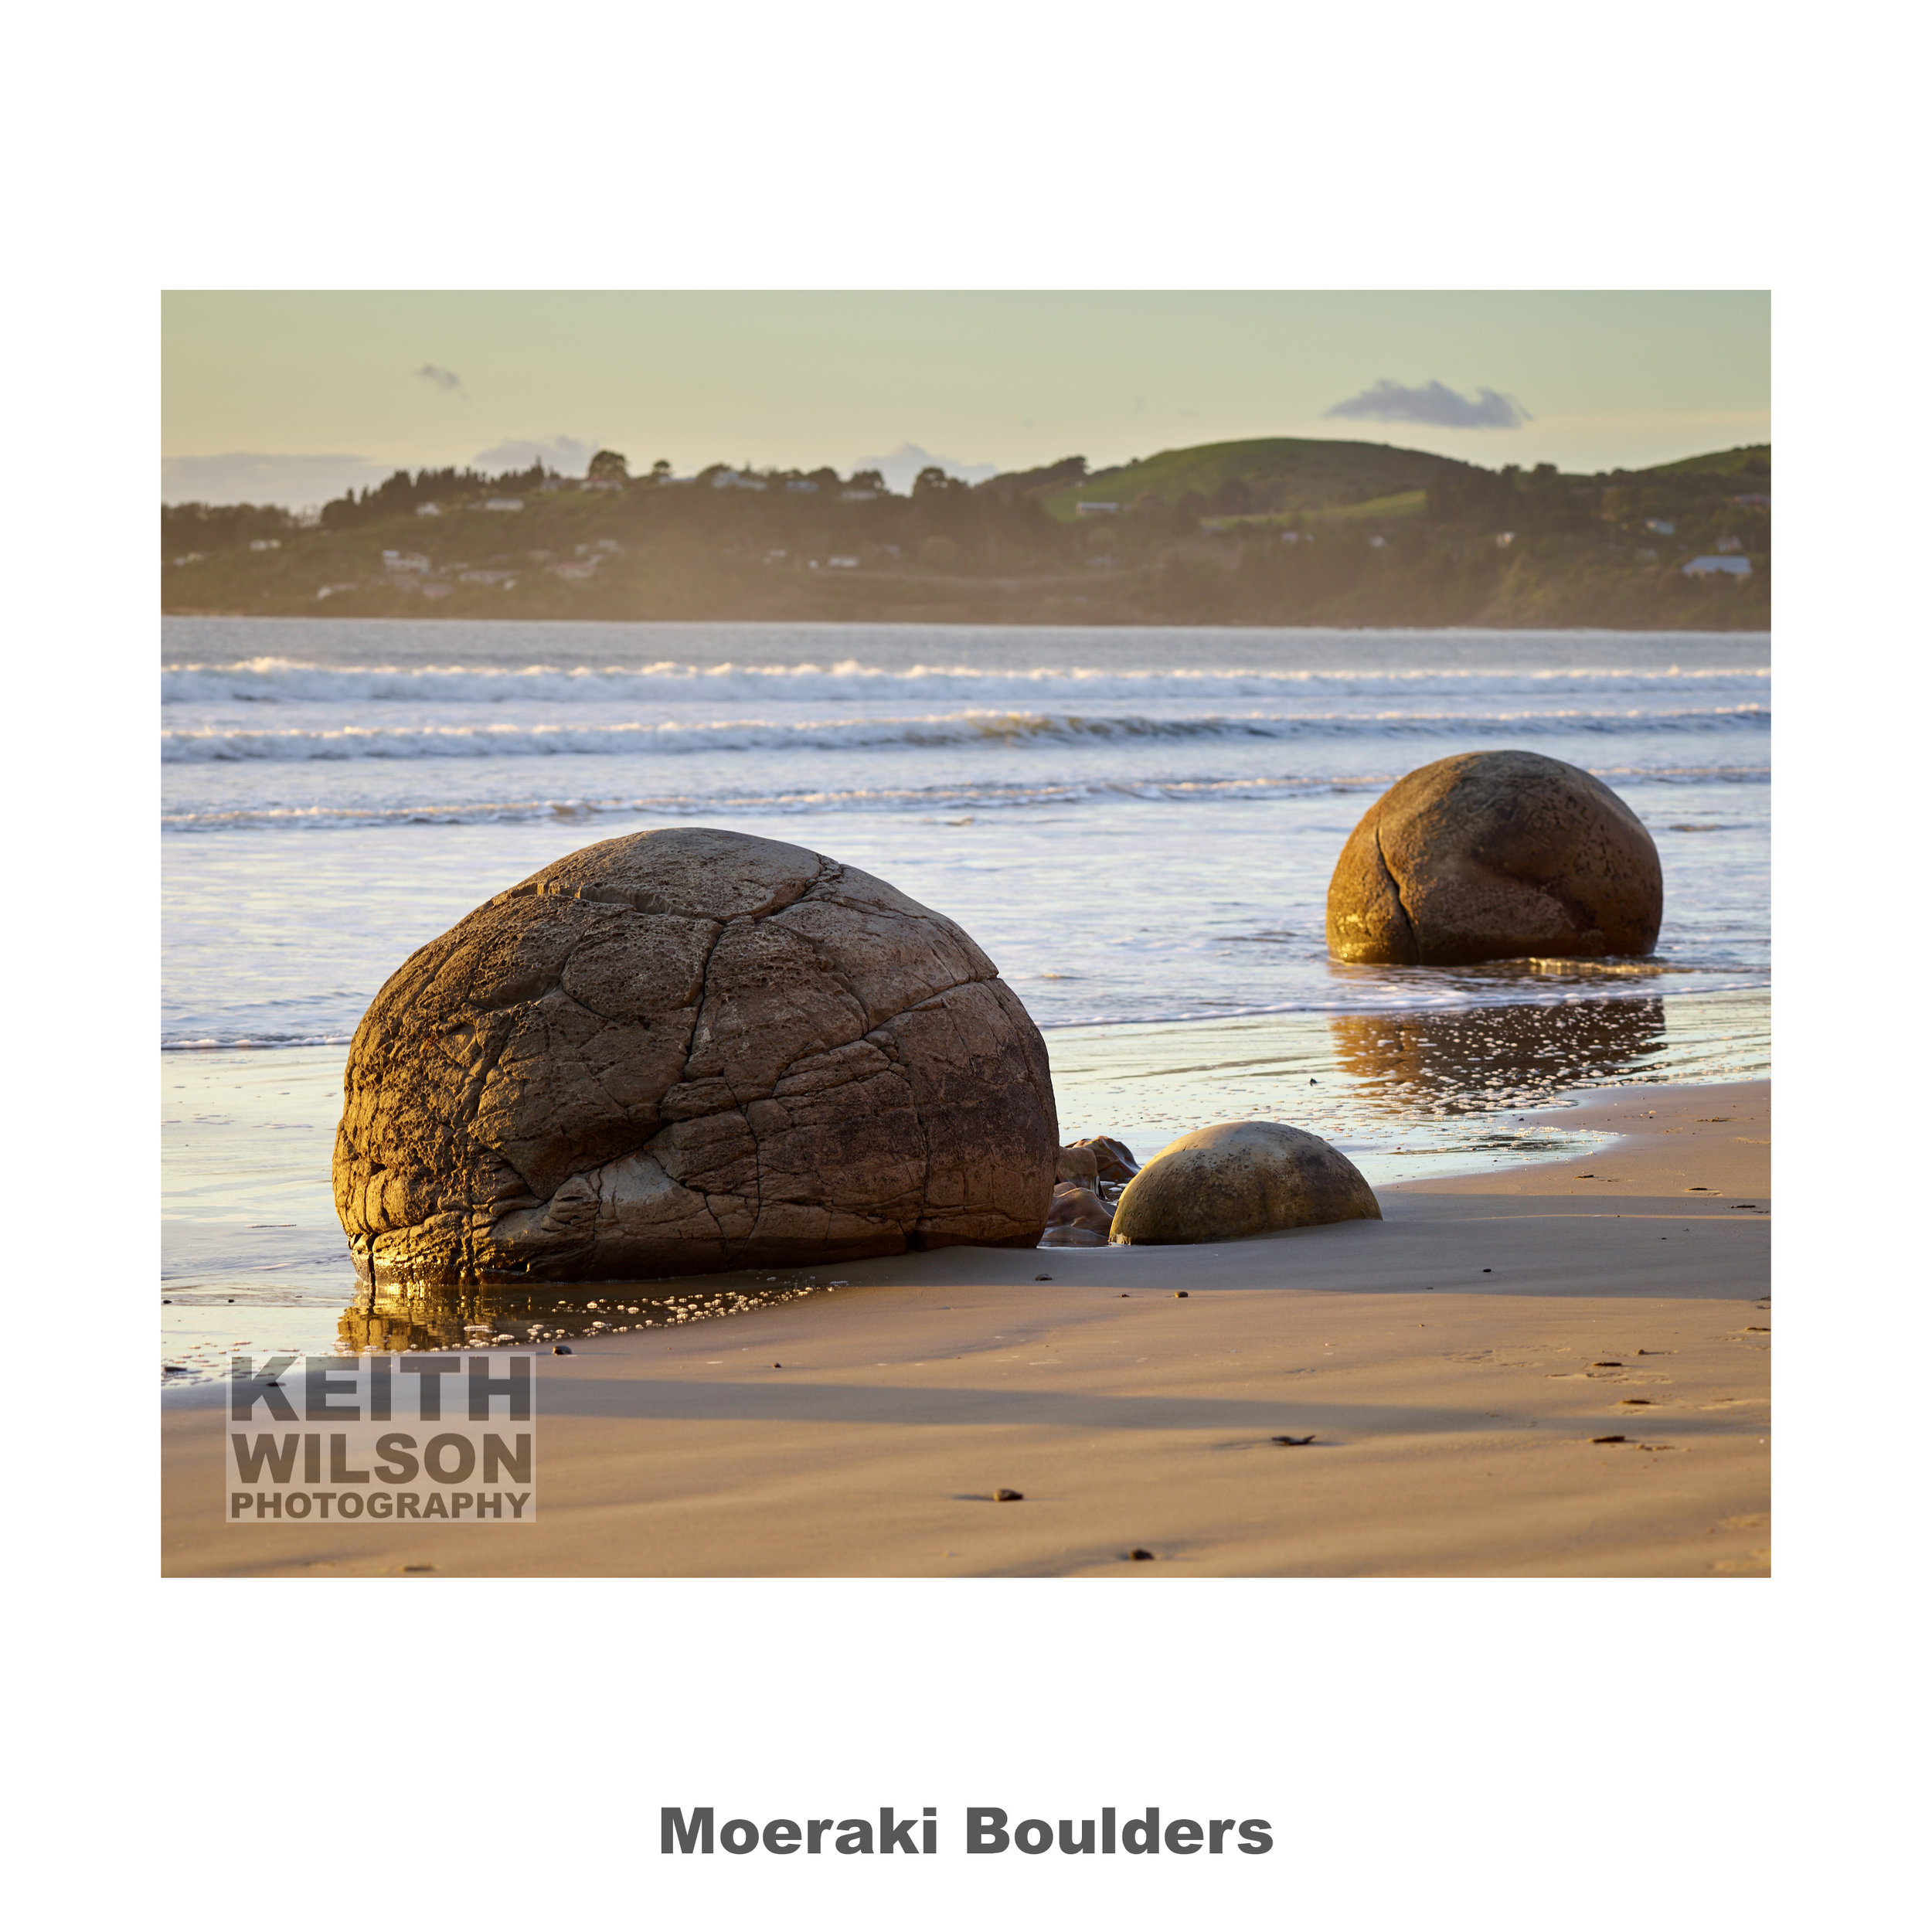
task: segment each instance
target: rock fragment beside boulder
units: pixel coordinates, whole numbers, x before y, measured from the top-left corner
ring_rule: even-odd
[[[1179,1138],[1147,1163],[1121,1195],[1114,1209],[1111,1240],[1117,1244],[1183,1244],[1227,1240],[1284,1229],[1352,1219],[1382,1218],[1373,1191],[1355,1165],[1322,1138],[1291,1126],[1266,1121],[1222,1123]]]
[[[1040,1246],[1097,1246],[1107,1243],[1114,1209],[1095,1191],[1072,1183],[1056,1185]]]
[[[1139,1172],[1139,1165],[1125,1143],[1111,1136],[1100,1135],[1085,1138],[1061,1150],[1063,1160],[1080,1153],[1092,1156],[1096,1178],[1101,1183],[1124,1185]]]
[[[1648,831],[1614,791],[1578,767],[1531,752],[1505,750],[1468,753],[1439,760],[1405,775],[1367,811],[1345,844],[1332,875],[1327,903],[1327,945],[1335,958],[1357,963],[1454,965],[1506,957],[1644,955],[1654,949],[1664,910],[1661,862]]]
[[[964,1243],[1031,1247],[1039,1239],[1051,1200],[1058,1138],[1050,1074],[1040,1034],[992,963],[957,925],[866,873],[799,847],[724,831],[675,827],[604,842],[573,853],[488,902],[409,958],[376,995],[350,1047],[335,1162],[335,1199],[360,1275],[379,1285],[648,1278],[757,1265],[815,1264]]]

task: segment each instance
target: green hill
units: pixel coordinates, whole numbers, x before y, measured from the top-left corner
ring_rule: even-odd
[[[1638,478],[1665,478],[1708,475],[1730,478],[1760,478],[1767,489],[1771,467],[1770,444],[1741,446],[1727,451],[1693,457],[1626,474]]]
[[[1167,451],[1089,475],[1081,484],[1043,498],[1048,512],[1063,520],[1075,518],[1080,502],[1113,502],[1124,511],[1151,495],[1172,506],[1198,497],[1207,513],[1294,512],[1328,509],[1424,489],[1443,475],[1476,468],[1448,457],[1379,444],[1308,439],[1268,438],[1211,444]]]

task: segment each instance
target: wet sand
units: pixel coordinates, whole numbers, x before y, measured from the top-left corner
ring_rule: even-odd
[[[1770,1084],[1607,1089],[1544,1118],[1621,1136],[1580,1158],[1379,1188],[1385,1218],[1202,1248],[946,1251],[827,1270],[849,1287],[729,1319],[575,1342],[568,1357],[539,1356],[536,1521],[501,1526],[342,1523],[230,1526],[223,1521],[220,1389],[197,1386],[163,1400],[164,1571],[171,1575],[1761,1575],[1769,1573]]]

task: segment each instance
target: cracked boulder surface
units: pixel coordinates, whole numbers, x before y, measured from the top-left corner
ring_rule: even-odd
[[[1357,963],[1454,965],[1510,957],[1641,956],[1654,950],[1664,910],[1662,867],[1654,840],[1630,808],[1610,788],[1581,769],[1532,752],[1501,750],[1461,754],[1424,766],[1401,778],[1364,815],[1343,849],[1332,879],[1327,900],[1326,941],[1335,958]]]
[[[1044,1227],[1054,1187],[1058,1126],[1046,1054],[1037,1029],[989,960],[959,927],[868,874],[797,846],[724,831],[675,827],[604,842],[571,854],[485,903],[410,957],[376,995],[350,1046],[332,1172],[336,1205],[361,1278],[379,1287],[646,1279],[762,1265],[806,1266],[961,1243],[1031,1247]]]

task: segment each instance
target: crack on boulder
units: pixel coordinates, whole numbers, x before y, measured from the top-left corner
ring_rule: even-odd
[[[1407,963],[1416,963],[1420,960],[1421,948],[1417,930],[1403,896],[1401,884],[1389,865],[1382,844],[1379,825],[1374,830],[1373,842],[1377,862],[1393,898],[1410,958]]]

